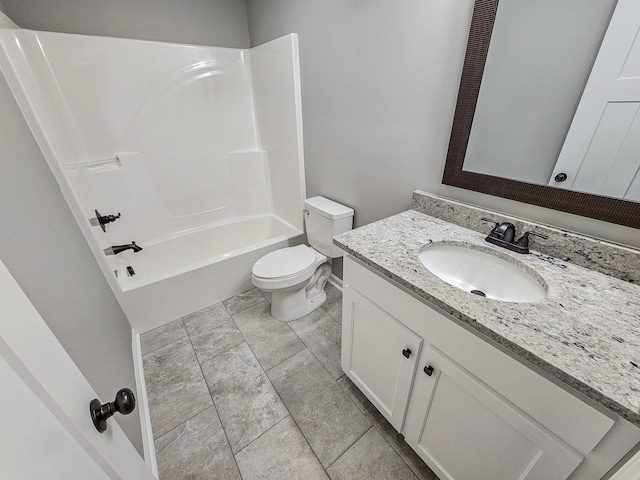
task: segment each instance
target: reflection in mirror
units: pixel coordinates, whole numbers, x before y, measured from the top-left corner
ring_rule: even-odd
[[[463,170],[547,185],[598,49],[615,0],[538,0],[534,2],[523,0],[503,0],[499,4],[488,53]]]
[[[500,0],[476,0],[443,183],[629,226],[640,228],[640,205],[629,200],[640,201],[640,21],[640,4],[635,0],[607,0]]]

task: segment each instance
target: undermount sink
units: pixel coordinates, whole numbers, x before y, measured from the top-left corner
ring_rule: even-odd
[[[461,245],[442,243],[436,243],[424,247],[419,254],[419,259],[429,271],[444,281],[462,290],[484,297],[507,302],[533,302],[544,299],[547,294],[547,288],[544,280],[515,259],[507,260],[492,253],[465,245]]]

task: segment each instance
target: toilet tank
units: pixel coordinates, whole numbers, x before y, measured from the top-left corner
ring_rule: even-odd
[[[305,200],[305,222],[309,245],[326,256],[333,258],[341,257],[344,253],[341,249],[334,245],[332,240],[334,236],[352,229],[354,210],[350,208],[321,196],[317,196]]]

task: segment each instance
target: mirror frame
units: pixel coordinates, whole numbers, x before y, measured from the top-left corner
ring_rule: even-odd
[[[499,0],[475,0],[474,8],[462,73],[442,183],[448,185],[501,197],[513,200],[634,228],[640,228],[640,203],[614,198],[540,185],[473,172],[464,171],[463,166],[490,42]]]

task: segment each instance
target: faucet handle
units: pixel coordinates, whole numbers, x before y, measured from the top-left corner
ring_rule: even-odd
[[[117,213],[117,215],[102,215],[98,212],[97,208],[96,210],[94,210],[96,217],[97,222],[100,226],[104,233],[105,231],[106,233],[106,224],[110,223],[115,221],[121,217],[121,213]]]
[[[501,224],[493,219],[482,217],[481,220],[482,221],[490,223],[494,223],[494,226],[492,230],[493,231]]]
[[[540,234],[534,232],[526,231],[522,236],[521,238],[517,240],[516,245],[517,245],[524,248],[528,248],[529,244],[529,235],[537,236],[538,237],[544,239],[548,239],[548,236]]]

